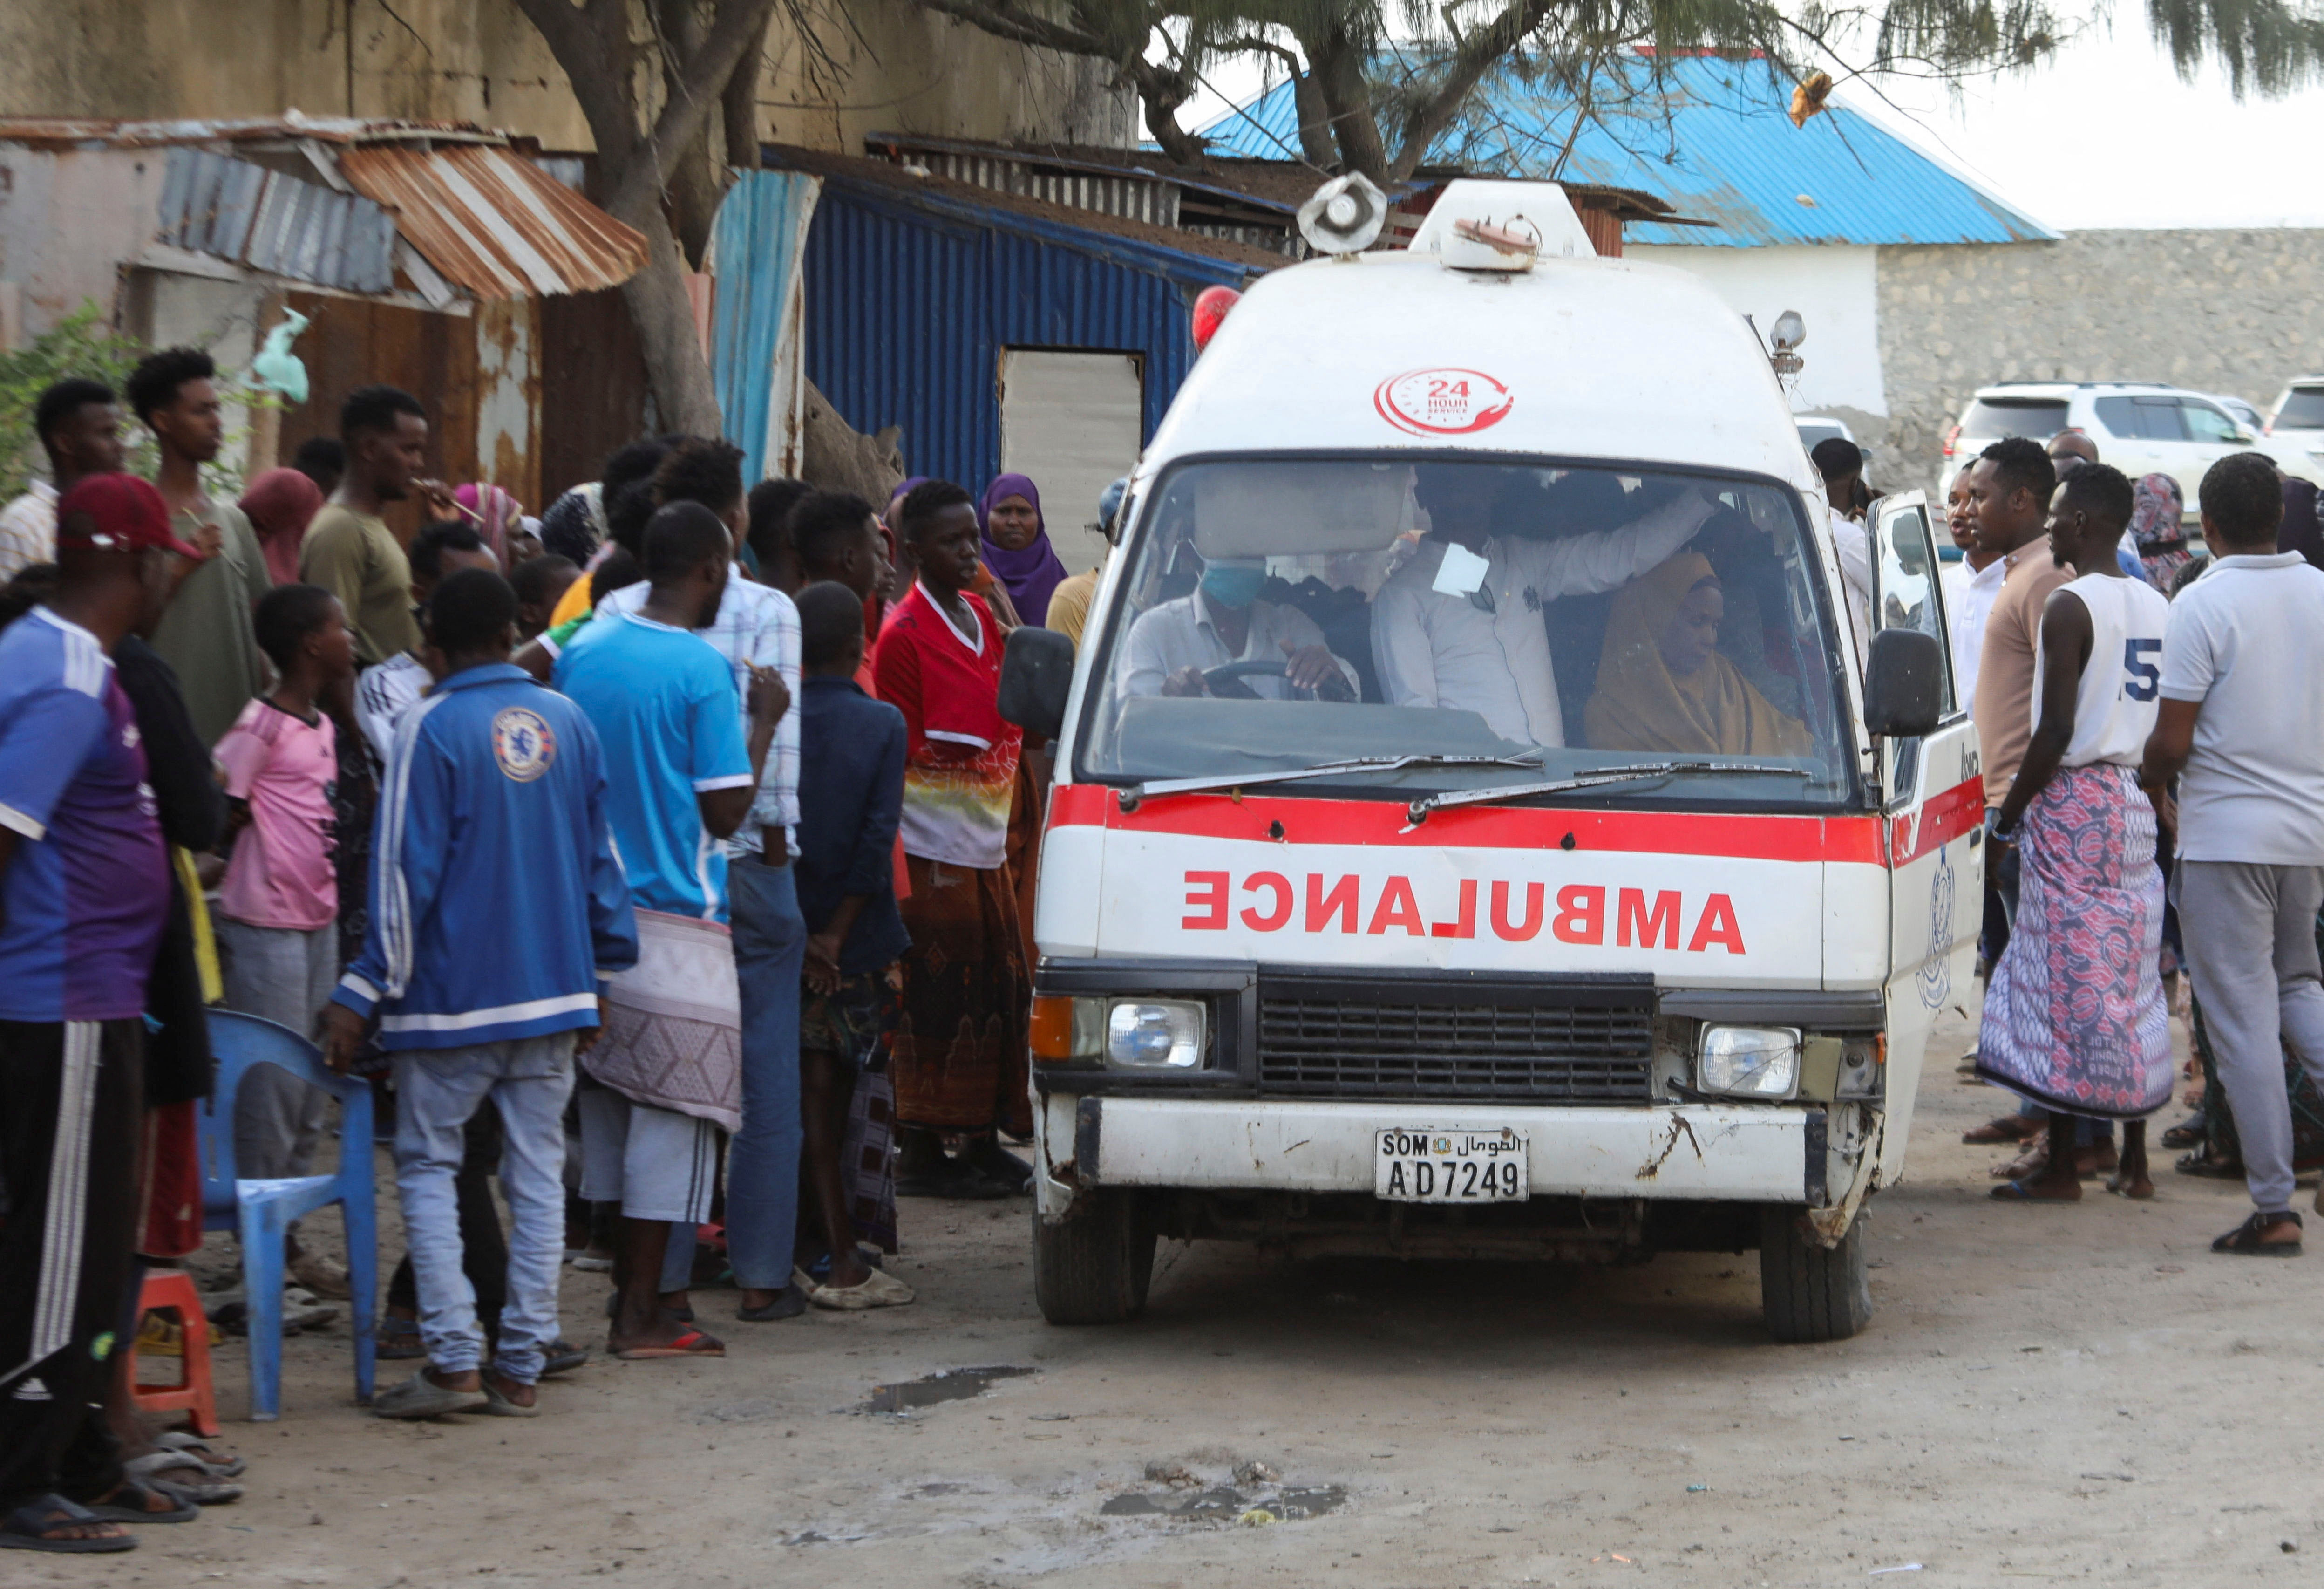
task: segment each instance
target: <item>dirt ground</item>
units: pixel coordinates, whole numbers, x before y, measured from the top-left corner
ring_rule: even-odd
[[[1060,1331],[1041,1322],[1030,1296],[1026,1205],[908,1205],[903,1274],[923,1300],[896,1312],[739,1325],[730,1293],[696,1293],[732,1354],[724,1363],[596,1364],[547,1390],[541,1419],[388,1424],[352,1405],[344,1328],[290,1342],[282,1422],[246,1424],[240,1344],[223,1353],[226,1441],[250,1457],[249,1498],[182,1527],[150,1529],[134,1556],[78,1560],[13,1556],[6,1583],[390,1586],[569,1582],[599,1574],[632,1584],[1107,1585],[1118,1589],[1264,1582],[1340,1585],[1997,1584],[2085,1578],[2116,1586],[2314,1582],[2324,1534],[2316,1465],[2324,1252],[2282,1264],[2213,1257],[2207,1242],[2245,1212],[2240,1186],[2161,1173],[2158,1200],[2026,1208],[1986,1200],[1995,1151],[1958,1142],[1999,1100],[1952,1073],[1970,1030],[1960,1017],[1941,1030],[1921,1091],[1910,1180],[1871,1205],[1876,1322],[1858,1340],[1821,1347],[1777,1347],[1761,1332],[1755,1257],[1686,1256],[1618,1270],[1343,1261],[1279,1265],[1237,1248],[1164,1246],[1148,1316],[1128,1327]],[[981,1395],[900,1417],[860,1410],[875,1386],[973,1364],[1031,1369]],[[599,1343],[603,1277],[566,1272],[567,1334]],[[1236,1485],[1232,1471],[1255,1461],[1281,1475]],[[1204,1496],[1205,1519],[1154,1514]]]

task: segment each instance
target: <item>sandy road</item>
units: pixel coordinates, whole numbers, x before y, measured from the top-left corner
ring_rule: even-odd
[[[1339,1585],[2007,1584],[2082,1579],[2124,1586],[2315,1582],[2324,1534],[2316,1459],[2324,1395],[2324,1250],[2287,1264],[2214,1258],[2207,1242],[2242,1215],[2240,1187],[2162,1174],[2159,1200],[2133,1206],[2097,1191],[2073,1208],[2002,1207],[1984,1200],[1992,1153],[1957,1141],[1996,1102],[1936,1063],[1923,1082],[1910,1182],[1873,1203],[1875,1325],[1851,1343],[1779,1348],[1759,1328],[1755,1257],[1687,1256],[1618,1270],[1348,1261],[1278,1266],[1231,1247],[1164,1248],[1149,1316],[1129,1327],[1064,1332],[1041,1322],[1029,1298],[1025,1206],[908,1205],[904,1273],[925,1300],[896,1313],[740,1326],[726,1294],[704,1294],[704,1320],[732,1344],[724,1363],[595,1365],[548,1392],[544,1418],[388,1425],[349,1405],[343,1333],[291,1342],[284,1423],[226,1427],[253,1464],[250,1499],[179,1529],[151,1529],[135,1556],[83,1561],[11,1555],[0,1581],[46,1584],[420,1585],[568,1582],[604,1574],[633,1584],[1183,1585],[1276,1582]],[[1327,1513],[1270,1524],[1107,1514],[1105,1507],[1181,1506],[1259,1461]],[[899,1418],[857,1411],[874,1385],[966,1364],[1035,1369],[980,1396]],[[568,1333],[595,1341],[600,1280],[567,1273]],[[1210,1501],[1213,1512],[1283,1503],[1264,1482]],[[230,1418],[243,1408],[238,1346],[224,1358]],[[1148,1464],[1185,1469],[1193,1487],[1145,1479]],[[1934,1053],[1959,1053],[1968,1027],[1941,1028]]]

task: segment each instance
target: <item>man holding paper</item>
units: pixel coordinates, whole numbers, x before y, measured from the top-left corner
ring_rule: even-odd
[[[1389,705],[1474,711],[1502,739],[1553,748],[1566,743],[1543,606],[1560,596],[1609,590],[1660,564],[1694,536],[1715,505],[1692,490],[1618,529],[1545,540],[1497,536],[1492,526],[1508,472],[1497,467],[1425,463],[1416,467],[1416,494],[1432,526],[1416,555],[1383,586],[1373,605],[1372,646],[1382,692]]]

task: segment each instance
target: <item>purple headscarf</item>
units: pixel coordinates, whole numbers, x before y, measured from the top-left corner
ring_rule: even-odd
[[[1043,627],[1051,594],[1067,574],[1047,538],[1038,489],[1030,479],[1021,475],[1004,474],[992,480],[977,507],[984,563],[1007,588],[1019,618],[1027,624]],[[1032,508],[1041,527],[1033,540],[1021,550],[1009,550],[991,539],[989,519],[993,506],[1010,497],[1022,497]]]

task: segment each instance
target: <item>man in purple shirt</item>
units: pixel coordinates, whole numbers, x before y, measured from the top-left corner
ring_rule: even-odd
[[[160,495],[145,482],[116,472],[83,478],[58,503],[59,593],[0,633],[0,1168],[8,1217],[0,1225],[0,1547],[87,1552],[131,1548],[122,1520],[180,1520],[193,1512],[172,1498],[124,1478],[101,1412],[139,1219],[135,1162],[142,1119],[143,1008],[169,903],[169,866],[132,704],[113,675],[112,647],[128,633],[151,632],[189,549],[175,539]]]

